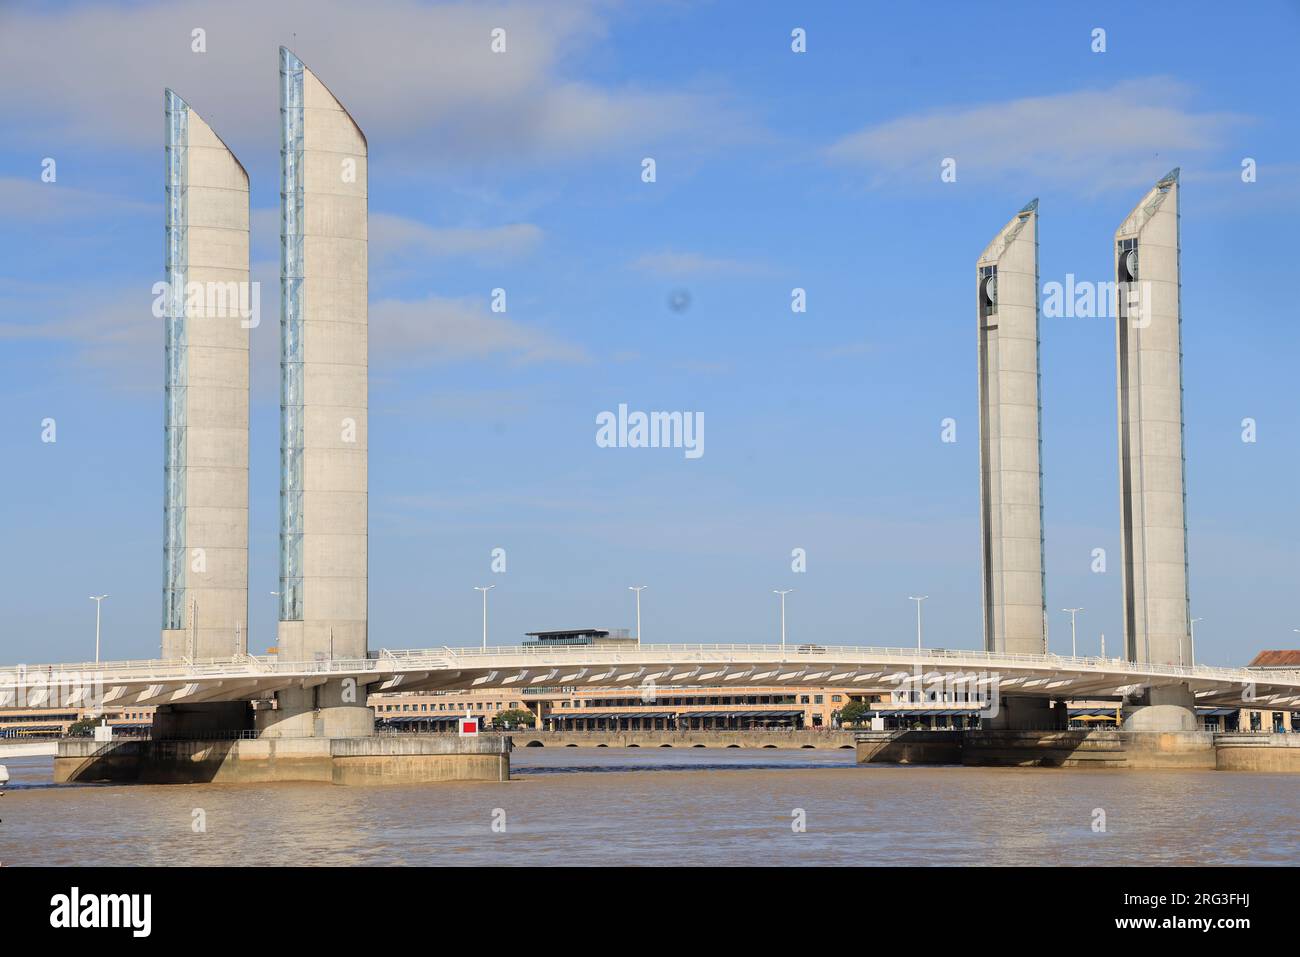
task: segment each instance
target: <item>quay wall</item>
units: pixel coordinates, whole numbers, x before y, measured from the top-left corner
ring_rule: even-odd
[[[1248,771],[1300,772],[1300,734],[1277,734],[1223,733],[1216,736],[1216,749],[1219,770]]]
[[[515,748],[536,747],[706,748],[779,749],[852,749],[855,744],[853,731],[805,730],[782,731],[538,731],[518,730],[510,732]]]
[[[381,736],[354,738],[248,738],[228,740],[124,740],[104,742],[82,739],[60,741],[54,764],[54,783],[97,782],[152,784],[310,782],[350,785],[424,783],[447,781],[508,781],[511,739],[495,735],[467,738],[447,735],[404,738]]]
[[[991,767],[1039,767],[1300,772],[1300,735],[1217,733],[1198,731],[1174,732],[1132,732],[1105,730],[1053,731],[978,730],[974,731],[865,731],[855,734],[857,763],[940,764]]]

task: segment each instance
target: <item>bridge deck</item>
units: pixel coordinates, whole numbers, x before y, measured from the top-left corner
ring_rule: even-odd
[[[1135,663],[1115,659],[996,654],[978,651],[831,646],[715,645],[678,644],[615,648],[584,647],[550,648],[527,647],[443,648],[396,651],[382,649],[363,659],[284,661],[273,655],[201,660],[182,659],[15,666],[0,670],[0,707],[147,705],[259,699],[290,687],[310,688],[332,680],[352,679],[371,692],[480,688],[618,687],[727,685],[732,683],[942,690],[1053,698],[1118,698],[1144,687],[1187,683],[1202,705],[1300,710],[1300,672]]]

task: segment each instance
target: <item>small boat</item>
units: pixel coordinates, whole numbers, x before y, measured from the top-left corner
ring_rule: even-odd
[[[10,777],[7,769],[4,765],[0,765],[0,787],[9,782]]]

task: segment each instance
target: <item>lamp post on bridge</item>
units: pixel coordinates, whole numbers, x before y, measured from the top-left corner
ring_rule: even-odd
[[[1081,608],[1068,608],[1061,610],[1070,614],[1071,616],[1072,657],[1077,657],[1076,626],[1076,615],[1085,609]]]
[[[1189,632],[1190,644],[1191,667],[1195,667],[1196,660],[1195,655],[1195,626],[1196,622],[1205,620],[1203,617],[1199,617],[1190,619],[1190,628]]]
[[[270,591],[269,594],[277,599],[277,604],[276,619],[279,620],[281,591]],[[272,653],[272,649],[268,649],[268,653]],[[275,649],[278,651],[278,643]],[[276,637],[278,642],[278,632]]]
[[[474,590],[481,591],[483,596],[483,618],[482,647],[485,651],[487,647],[487,593],[496,585],[489,585],[487,586],[474,586]]]
[[[640,586],[629,586],[629,590],[633,590],[636,594],[636,632],[637,646],[641,646],[641,593],[647,586],[644,585]]]
[[[921,603],[930,596],[909,596],[909,600],[917,601],[917,650],[922,650],[922,610]]]
[[[780,595],[781,619],[781,647],[783,658],[786,650],[786,629],[785,606],[785,596],[795,590],[793,589],[787,589],[783,590],[773,590],[773,593]]]
[[[107,594],[96,596],[88,596],[90,600],[96,601],[96,618],[95,641],[95,661],[97,665],[100,661],[101,609],[102,601],[109,597]]]

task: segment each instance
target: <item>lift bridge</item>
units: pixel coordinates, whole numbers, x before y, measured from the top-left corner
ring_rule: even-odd
[[[614,648],[510,646],[375,651],[363,658],[284,660],[275,655],[190,660],[185,658],[0,667],[0,707],[122,707],[266,700],[287,689],[309,689],[351,678],[360,693],[501,688],[668,687],[747,685],[830,685],[892,690],[955,691],[973,701],[998,697],[1120,700],[1166,686],[1186,686],[1200,706],[1300,710],[1300,672],[1142,663],[1107,658],[989,653],[982,651],[808,645],[722,644],[646,644]]]

